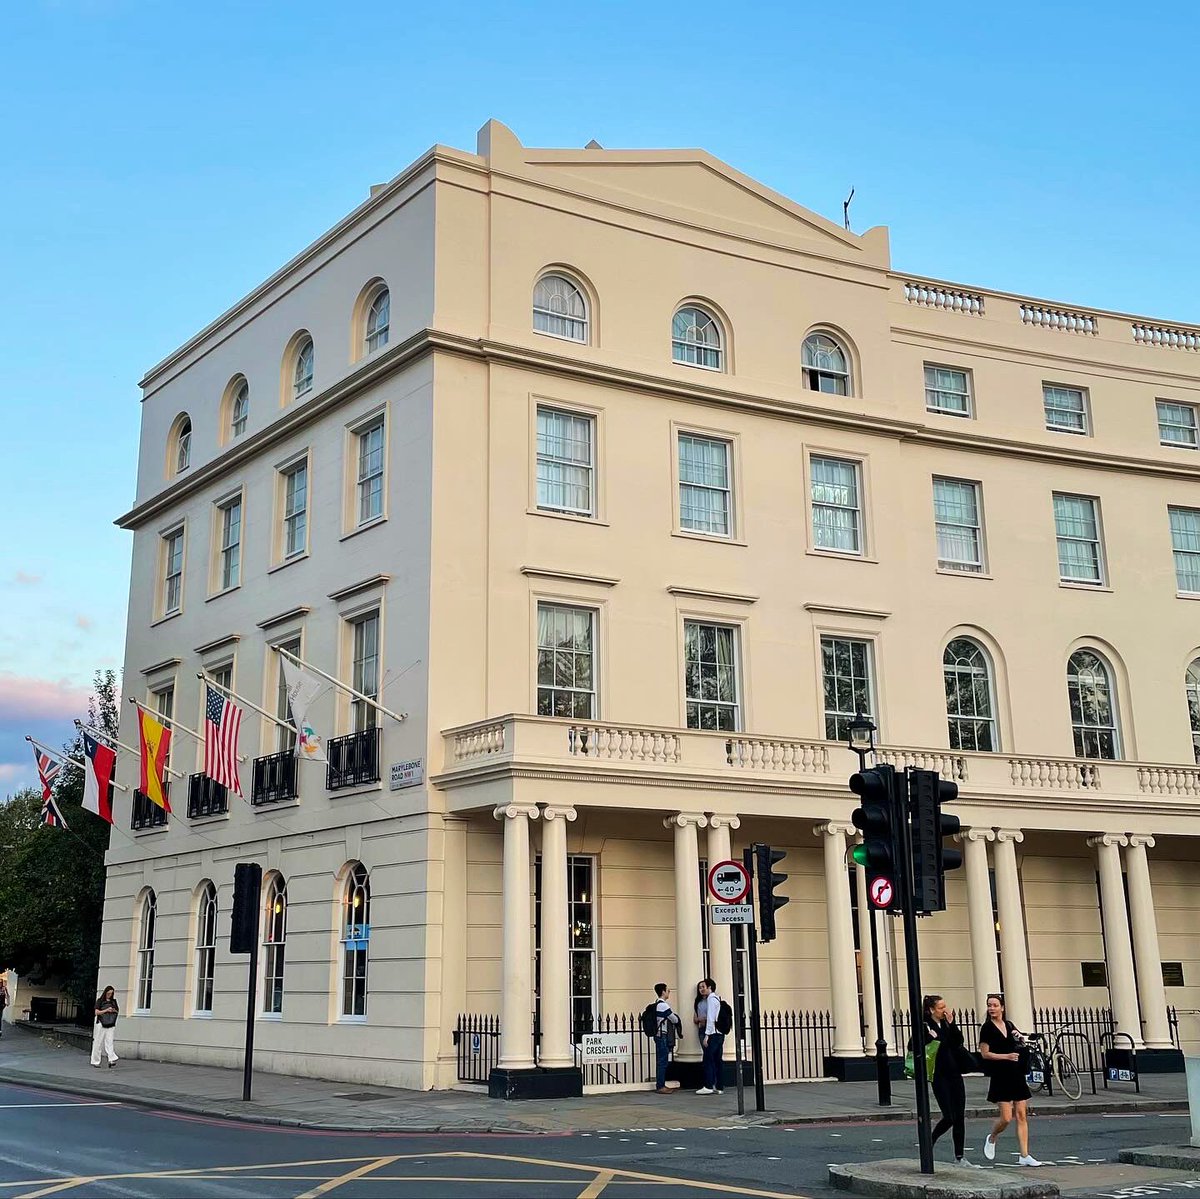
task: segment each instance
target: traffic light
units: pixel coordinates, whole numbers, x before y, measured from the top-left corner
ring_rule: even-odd
[[[253,952],[258,939],[262,868],[258,863],[239,863],[235,866],[234,889],[230,943],[230,952],[236,954]]]
[[[852,823],[863,835],[863,842],[851,851],[851,858],[866,870],[868,895],[873,908],[895,912],[901,909],[899,868],[902,856],[900,834],[901,808],[897,803],[895,770],[890,765],[879,765],[851,776],[849,788],[861,798],[861,806],[852,812]]]
[[[941,805],[956,800],[959,789],[954,782],[940,780],[937,771],[910,768],[907,773],[913,849],[913,886],[915,907],[918,912],[928,913],[946,910],[944,872],[961,867],[963,861],[961,851],[944,845],[944,840],[957,834],[961,826],[957,816],[941,814]]]
[[[774,866],[786,856],[786,851],[763,844],[755,844],[755,866],[759,903],[759,940],[764,943],[772,941],[776,935],[775,913],[790,901],[790,897],[776,893],[776,887],[786,881],[788,875],[774,871]]]

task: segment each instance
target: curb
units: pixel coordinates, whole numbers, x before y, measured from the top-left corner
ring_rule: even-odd
[[[1158,1145],[1147,1147],[1121,1150],[1118,1155],[1118,1159],[1121,1163],[1175,1170],[1193,1171],[1200,1168],[1200,1146],[1168,1145]]]
[[[1003,1177],[992,1179],[981,1179],[976,1171],[944,1166],[938,1175],[922,1175],[910,1161],[895,1159],[872,1163],[832,1165],[828,1168],[829,1183],[835,1188],[881,1199],[1053,1199],[1060,1194],[1059,1186],[1052,1182]]]

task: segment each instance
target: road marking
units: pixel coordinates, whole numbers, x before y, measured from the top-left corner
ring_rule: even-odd
[[[345,1184],[356,1180],[400,1159],[400,1154],[386,1157],[380,1157],[357,1168],[327,1181],[297,1197],[297,1199],[315,1199]]]
[[[82,1106],[121,1106],[121,1101],[86,1101],[74,1103],[61,1102],[57,1103],[33,1103],[11,1104],[0,1104],[0,1109],[39,1108],[60,1108]]]
[[[597,1173],[590,1183],[580,1193],[577,1199],[596,1199],[613,1179],[614,1175],[614,1170],[602,1170]]]

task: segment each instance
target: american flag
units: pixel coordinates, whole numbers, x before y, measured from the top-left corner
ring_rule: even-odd
[[[43,802],[50,801],[52,794],[53,785],[61,769],[61,764],[44,751],[34,745],[34,751],[39,777],[42,784]]]
[[[237,770],[237,745],[242,714],[242,710],[228,698],[215,689],[210,684],[206,684],[205,733],[205,754],[204,773],[215,781],[242,796]]]
[[[69,828],[52,794],[47,794],[41,809],[41,825],[52,827],[60,827],[69,831]]]

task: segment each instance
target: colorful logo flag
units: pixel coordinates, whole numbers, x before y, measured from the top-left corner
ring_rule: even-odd
[[[327,762],[321,738],[308,719],[308,710],[314,701],[327,687],[324,680],[280,654],[290,714],[297,731],[295,750],[296,758]]]
[[[204,773],[218,783],[242,796],[237,769],[237,747],[242,711],[234,702],[210,685],[206,684],[204,756]]]
[[[41,825],[49,827],[61,827],[69,832],[69,828],[52,794],[46,794],[41,810]]]
[[[139,788],[148,799],[170,814],[171,810],[164,779],[171,737],[171,731],[139,705],[138,709],[141,758],[141,767]]]
[[[33,748],[39,776],[42,786],[43,802],[51,800],[53,785],[61,769],[61,764],[47,753],[35,745]]]
[[[92,812],[109,823],[113,824],[112,803],[112,784],[116,759],[115,751],[83,731],[84,779],[83,808]]]

